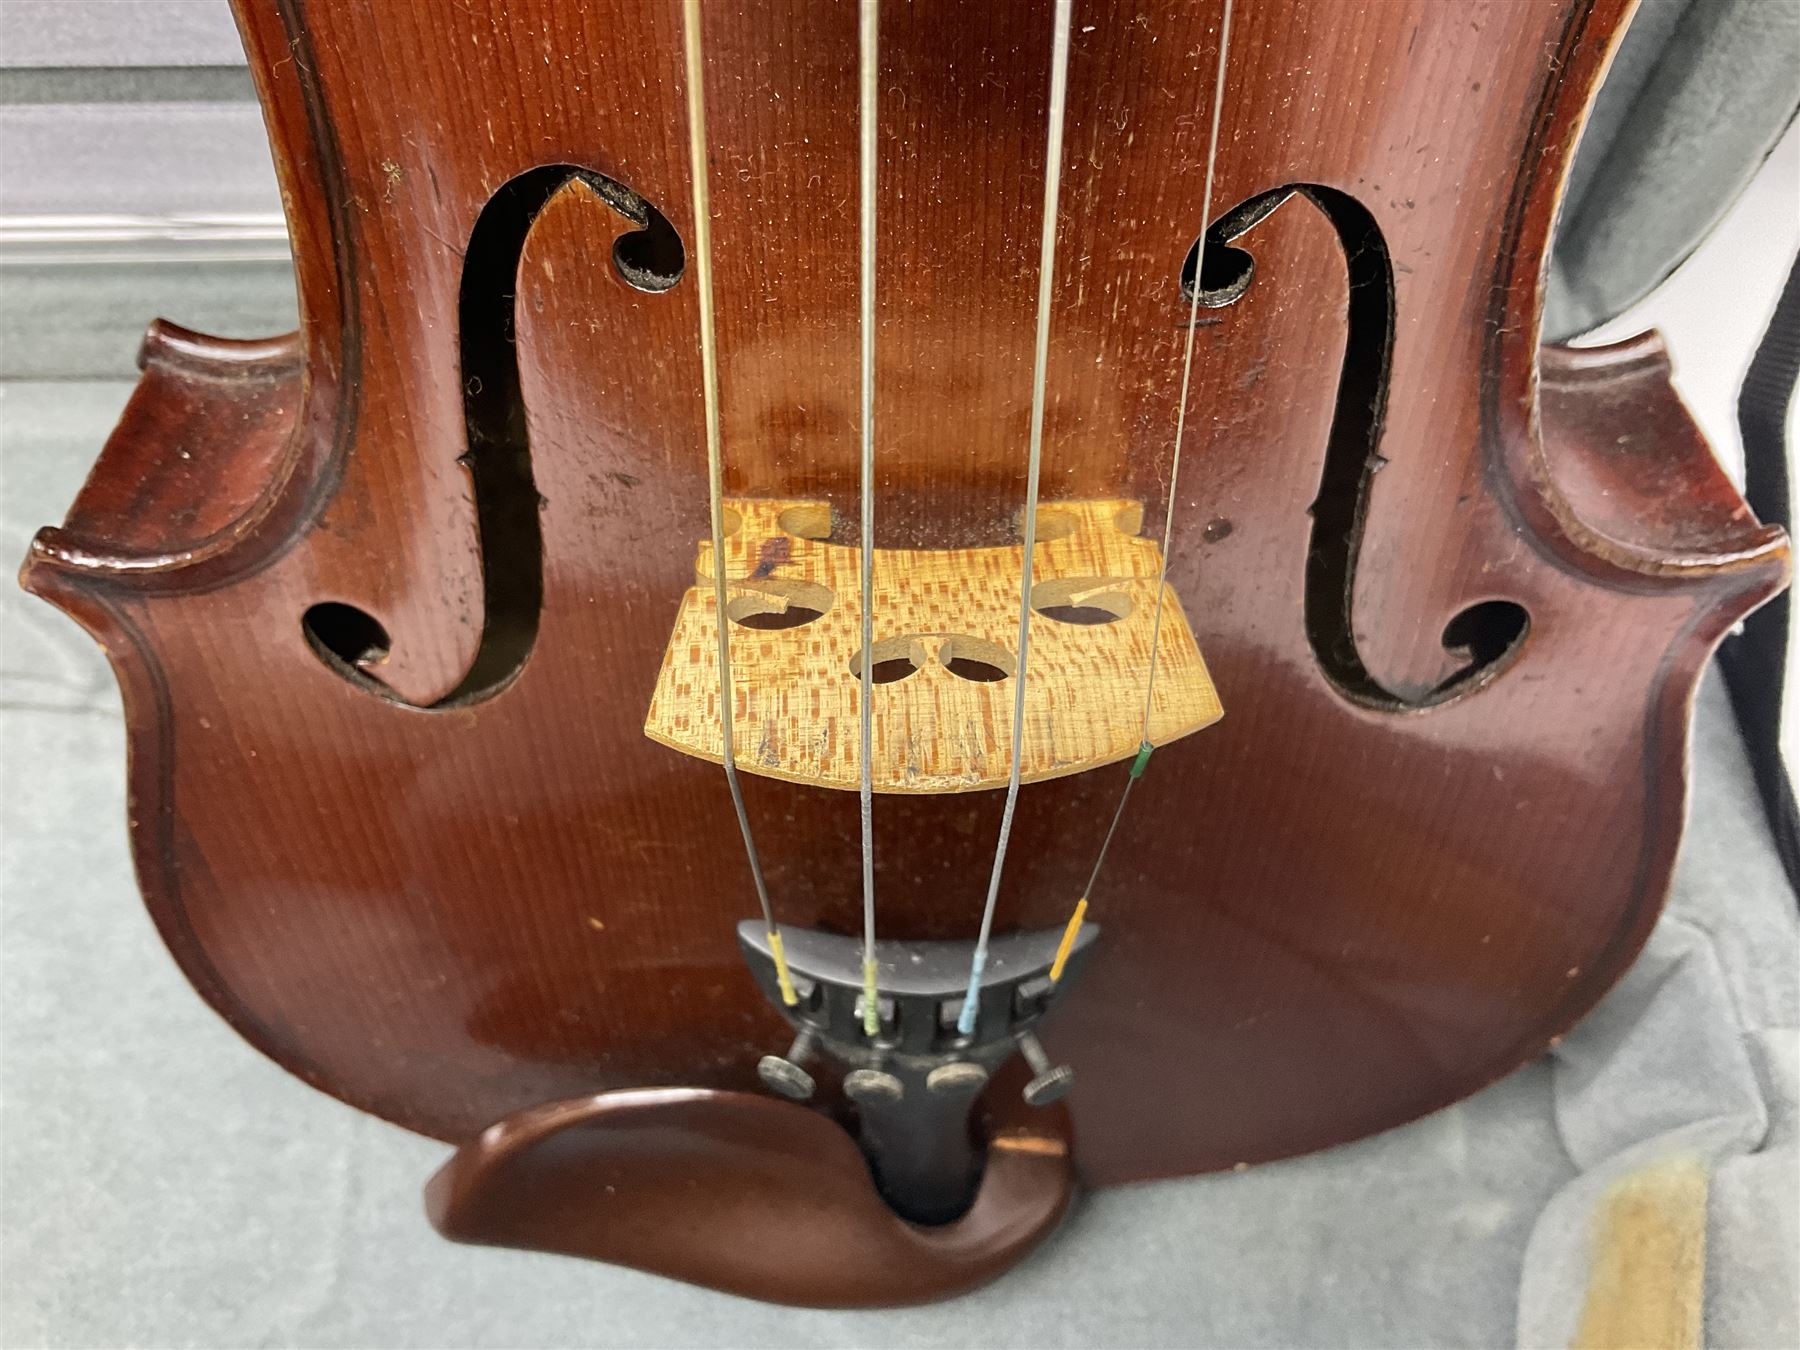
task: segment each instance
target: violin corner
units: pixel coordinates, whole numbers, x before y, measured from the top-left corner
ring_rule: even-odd
[[[289,477],[305,388],[298,336],[249,341],[210,338],[158,319],[149,326],[138,354],[142,375],[62,523],[37,532],[19,573],[22,587],[53,602],[87,582],[140,589],[181,588],[174,575],[233,551],[259,530]]]
[[[1563,532],[1589,563],[1655,587],[1735,593],[1744,612],[1787,585],[1791,568],[1787,531],[1759,520],[1719,460],[1672,381],[1672,361],[1660,335],[1652,332],[1594,348],[1545,347],[1540,362],[1540,490]]]

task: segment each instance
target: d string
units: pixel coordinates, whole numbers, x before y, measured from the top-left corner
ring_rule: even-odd
[[[683,0],[684,42],[695,241],[694,274],[697,290],[705,431],[710,495],[712,554],[719,677],[718,686],[723,765],[765,924],[782,1000],[790,1007],[798,1003],[737,774],[733,724],[733,708],[727,604],[727,566],[724,544],[723,476],[713,301],[712,248],[700,0]]]
[[[879,0],[861,0],[859,11],[860,157],[861,448],[860,469],[861,622],[860,769],[859,780],[863,906],[863,1029],[872,1040],[880,1032],[876,938],[873,818],[873,516],[875,353],[876,204]]]
[[[1149,673],[1145,694],[1139,751],[1132,765],[1087,882],[1067,924],[1049,975],[1052,982],[1060,980],[1083,922],[1105,860],[1136,782],[1144,775],[1153,749],[1150,734],[1154,690],[1158,673],[1159,648],[1181,465],[1208,229],[1212,216],[1212,202],[1234,0],[1224,0],[1202,203],[1201,228],[1196,251],[1195,277],[1183,354],[1169,493],[1163,532],[1161,561],[1154,609]]]
[[[980,986],[988,955],[991,932],[1020,785],[1029,650],[1032,582],[1045,408],[1050,315],[1053,290],[1058,203],[1066,106],[1072,0],[1056,0],[1048,111],[1045,176],[1028,458],[1027,497],[1023,525],[1023,557],[1018,635],[1018,665],[1013,714],[1008,787],[992,869],[965,996],[957,1022],[959,1035],[971,1036],[976,1028]]]

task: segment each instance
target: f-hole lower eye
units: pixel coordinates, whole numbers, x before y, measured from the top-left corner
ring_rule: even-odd
[[[377,619],[356,607],[339,602],[323,602],[309,607],[302,619],[303,632],[316,651],[354,669],[360,670],[379,663],[388,656],[391,645],[389,634]]]
[[[1477,670],[1490,666],[1512,649],[1528,633],[1529,613],[1519,604],[1503,600],[1489,600],[1469,606],[1450,620],[1442,633],[1442,644],[1448,652],[1465,654],[1470,668]]]
[[[635,289],[652,293],[667,291],[678,283],[685,271],[685,254],[681,239],[667,219],[653,207],[644,202],[643,208],[648,218],[644,228],[619,236],[614,243],[612,253],[613,264],[620,278]]]

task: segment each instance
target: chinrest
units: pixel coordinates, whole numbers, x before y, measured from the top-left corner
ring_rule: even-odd
[[[745,1093],[679,1088],[619,1090],[535,1107],[503,1119],[461,1147],[426,1186],[428,1215],[440,1234],[455,1241],[554,1252],[626,1265],[722,1291],[796,1306],[900,1306],[964,1292],[1003,1274],[1049,1233],[1068,1207],[1074,1186],[1065,1110],[1016,1107],[1017,1093],[993,1093],[998,1113],[988,1132],[984,1175],[972,1207],[954,1222],[928,1227],[901,1220],[879,1194],[852,1137],[825,1115],[797,1104]]]

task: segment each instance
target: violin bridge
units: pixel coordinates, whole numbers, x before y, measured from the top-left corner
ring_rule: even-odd
[[[735,499],[727,502],[726,566],[736,761],[742,770],[815,786],[854,790],[859,786],[861,602],[859,549],[827,542],[831,510],[820,502]],[[1004,786],[1009,776],[1023,543],[1008,546],[930,551],[879,549],[874,553],[873,785],[881,793],[946,793]],[[1155,541],[1141,537],[1142,504],[1122,499],[1049,502],[1039,507],[1021,773],[1026,782],[1076,773],[1129,758],[1140,750],[1162,560]],[[722,758],[712,546],[702,539],[646,719],[645,735],[671,748],[716,762]],[[1223,710],[1177,595],[1164,587],[1148,741],[1160,746],[1218,721]]]

